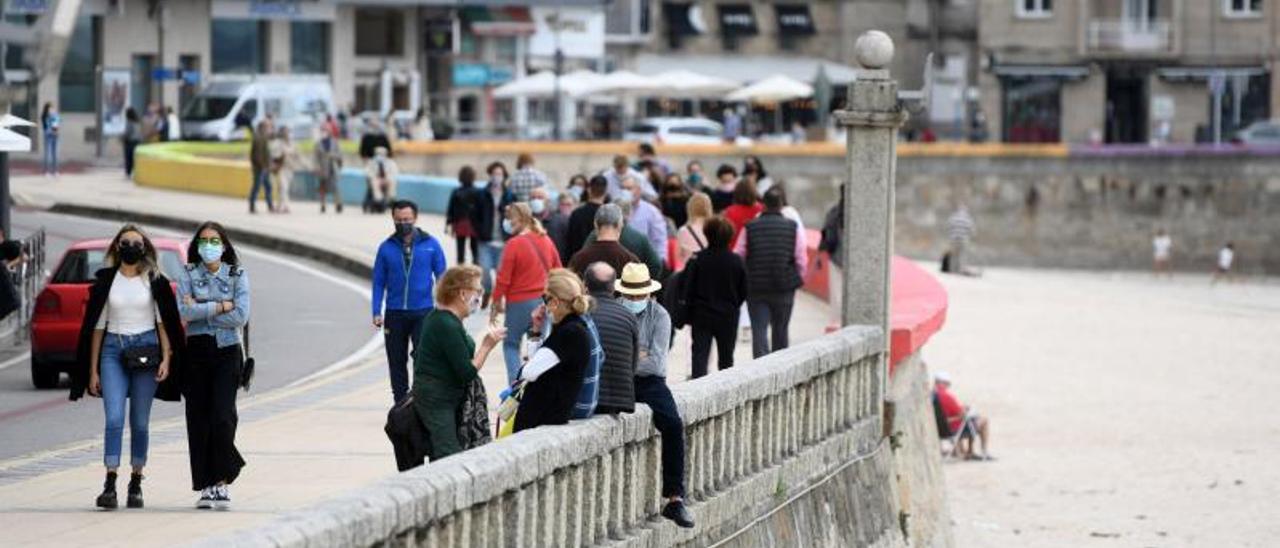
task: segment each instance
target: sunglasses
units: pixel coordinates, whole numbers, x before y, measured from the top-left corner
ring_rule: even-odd
[[[222,240],[218,237],[212,237],[210,238],[197,238],[196,241],[197,245],[222,245]]]
[[[137,247],[141,248],[146,246],[142,240],[138,240],[122,239],[118,244],[120,248],[127,247]]]

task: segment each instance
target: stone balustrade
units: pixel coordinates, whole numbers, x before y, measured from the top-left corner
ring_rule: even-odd
[[[510,546],[649,546],[706,545],[736,537],[761,518],[855,462],[887,461],[878,394],[881,372],[885,370],[885,339],[877,328],[856,326],[672,388],[686,425],[688,498],[699,526],[685,531],[660,518],[660,441],[646,405],[633,414],[605,417],[534,429],[388,478],[346,496],[278,517],[262,527],[207,541],[204,545],[505,547]],[[861,533],[868,543],[900,538],[891,478],[866,486],[875,518]]]

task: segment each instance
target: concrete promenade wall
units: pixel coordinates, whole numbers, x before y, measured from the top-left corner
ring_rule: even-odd
[[[704,378],[675,385],[672,391],[686,424],[688,500],[699,526],[690,530],[679,529],[659,518],[660,441],[644,404],[634,413],[536,429],[402,473],[319,505],[283,515],[265,526],[201,542],[202,546],[647,546],[951,546],[952,540],[926,369],[919,352],[945,319],[946,297],[936,279],[907,260],[895,259],[891,346],[876,327],[854,326]],[[887,393],[881,393],[879,374],[893,365]]]
[[[853,327],[701,379],[672,387],[687,427],[689,496],[699,527],[684,531],[659,520],[659,439],[644,405],[634,413],[536,429],[394,476],[359,491],[281,517],[266,526],[207,541],[203,545],[350,546],[398,545],[456,547],[487,546],[704,546],[729,538],[739,545],[756,546],[745,533],[759,526],[755,518],[768,515],[794,498],[850,469],[863,480],[850,483],[851,491],[837,490],[844,505],[824,529],[800,528],[806,534],[835,528],[833,535],[806,540],[807,546],[904,545],[899,519],[899,501],[888,440],[882,436],[875,371],[885,360],[883,335],[872,327]]]

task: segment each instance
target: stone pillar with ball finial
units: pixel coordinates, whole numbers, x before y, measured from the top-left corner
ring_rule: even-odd
[[[886,68],[894,57],[893,40],[884,32],[873,30],[860,35],[855,44],[855,56],[862,68],[849,88],[846,108],[833,114],[838,122],[846,131],[847,141],[844,195],[844,236],[841,240],[844,262],[842,317],[842,325],[876,325],[884,331],[885,363],[876,369],[879,377],[870,383],[879,395],[870,401],[881,401],[885,393],[889,339],[890,268],[893,255],[894,187],[896,176],[896,142],[898,130],[906,122],[907,114],[899,99],[897,82],[891,78]]]

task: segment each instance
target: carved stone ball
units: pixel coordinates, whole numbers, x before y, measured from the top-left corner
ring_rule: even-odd
[[[881,69],[888,65],[892,60],[894,53],[894,45],[892,40],[886,33],[876,30],[864,32],[855,42],[855,57],[861,66],[868,69]]]

